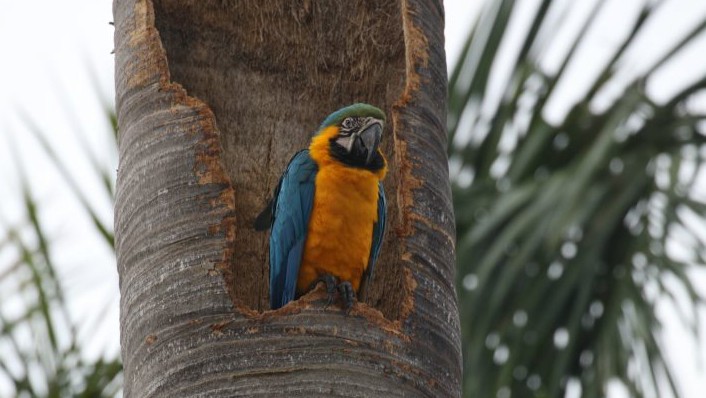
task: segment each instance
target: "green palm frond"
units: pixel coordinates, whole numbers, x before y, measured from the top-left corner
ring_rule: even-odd
[[[706,76],[702,76],[661,105],[646,95],[644,87],[656,72],[706,29],[706,19],[692,29],[643,74],[625,84],[622,93],[606,111],[594,111],[596,96],[615,82],[625,55],[663,2],[648,2],[631,23],[630,30],[586,92],[557,126],[544,118],[559,81],[571,78],[566,71],[605,3],[597,1],[555,72],[542,67],[542,56],[562,28],[560,2],[541,1],[517,50],[498,105],[488,103],[488,82],[500,62],[510,62],[498,55],[508,40],[507,31],[516,1],[490,0],[474,29],[451,76],[449,100],[450,154],[458,230],[459,292],[463,325],[466,396],[499,396],[510,392],[512,397],[563,397],[568,380],[579,381],[583,397],[604,397],[607,381],[618,378],[635,397],[659,395],[666,389],[679,396],[659,345],[660,324],[654,309],[656,300],[676,294],[675,289],[687,291],[695,309],[702,301],[686,272],[694,264],[704,264],[705,241],[689,220],[704,222],[705,198],[697,198],[690,189],[703,162],[704,135],[700,128],[706,115],[691,113],[686,105],[693,95],[706,88]],[[673,241],[687,237],[680,257],[668,249]],[[667,276],[679,284],[664,284]],[[691,327],[698,324],[691,314]]]
[[[20,220],[11,222],[0,218],[0,393],[11,387],[11,396],[54,397],[116,397],[122,388],[122,366],[118,356],[86,360],[83,350],[84,341],[79,338],[79,326],[70,316],[63,284],[55,263],[55,250],[38,202],[31,188],[31,182],[23,170],[23,163],[14,149],[15,160],[21,185],[18,195],[24,213]],[[26,117],[26,125],[49,160],[94,224],[96,231],[112,249],[113,241],[113,228],[99,217],[98,212],[83,191],[81,184],[69,171],[66,159],[62,159],[46,138],[48,134],[42,131]],[[97,158],[79,133],[79,140],[84,154],[102,182],[108,198],[113,199],[113,179],[109,166]],[[114,111],[106,111],[106,119],[114,121]]]
[[[102,220],[94,206],[84,193],[81,188],[80,184],[68,169],[66,161],[59,156],[47,139],[47,134],[42,131],[30,118],[24,116],[24,122],[32,136],[36,139],[47,156],[81,205],[92,221],[96,229],[100,234],[112,250],[114,247],[114,235],[109,226]],[[99,177],[104,187],[108,197],[112,200],[114,194],[112,176],[107,165],[97,159],[93,152],[87,145],[84,139],[79,136],[79,140],[84,154]]]
[[[10,253],[11,260],[0,263],[0,303],[12,305],[16,314],[6,315],[7,305],[0,306],[0,343],[4,349],[0,351],[0,372],[3,376],[3,382],[11,380],[15,395],[56,397],[71,396],[114,397],[120,389],[121,366],[118,358],[108,361],[101,359],[89,364],[83,359],[76,329],[69,315],[64,293],[52,259],[52,246],[37,215],[37,204],[26,184],[23,193],[27,223],[19,226],[9,226],[3,222],[2,229],[6,235],[0,246],[2,254]]]

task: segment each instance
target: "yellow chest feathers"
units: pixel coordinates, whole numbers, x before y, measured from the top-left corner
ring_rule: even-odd
[[[367,269],[372,242],[373,224],[377,221],[378,183],[385,173],[384,169],[375,173],[368,170],[346,166],[331,159],[328,153],[328,137],[323,144],[318,142],[316,137],[310,148],[311,156],[319,167],[316,177],[314,200],[297,286],[297,291],[304,292],[314,280],[325,274],[330,274],[342,280],[350,281],[357,292],[363,272]],[[319,135],[325,135],[326,130]]]

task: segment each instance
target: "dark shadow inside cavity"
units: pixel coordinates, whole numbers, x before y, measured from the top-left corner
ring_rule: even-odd
[[[189,94],[204,101],[215,114],[223,149],[223,163],[234,185],[236,204],[236,237],[232,267],[235,299],[259,311],[268,309],[268,273],[267,234],[252,230],[253,220],[271,196],[273,189],[287,162],[296,151],[307,146],[311,135],[326,115],[342,106],[356,102],[368,102],[385,110],[388,116],[388,124],[383,135],[383,150],[389,162],[390,172],[384,182],[388,199],[388,231],[367,301],[391,320],[399,317],[405,281],[399,263],[398,231],[399,219],[396,192],[397,165],[395,161],[390,110],[402,93],[405,82],[405,54],[401,15],[398,2],[366,0],[316,2],[283,0],[269,1],[243,0],[234,4],[216,0],[165,1],[155,0],[155,23],[166,51],[172,81],[181,84]]]

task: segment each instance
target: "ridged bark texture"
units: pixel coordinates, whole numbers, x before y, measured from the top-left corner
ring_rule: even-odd
[[[119,165],[115,220],[121,295],[121,340],[127,397],[174,396],[251,396],[460,397],[460,335],[454,283],[454,224],[447,170],[445,124],[446,78],[443,44],[443,8],[440,0],[359,1],[317,1],[115,0],[114,9],[116,28],[116,99],[119,129]],[[323,117],[336,108],[359,100],[382,107],[388,115],[383,148],[392,169],[385,181],[390,217],[382,255],[368,297],[346,317],[335,305],[325,309],[322,291],[316,291],[276,311],[267,311],[267,235],[251,229],[252,220],[264,205],[291,155],[306,144]]]

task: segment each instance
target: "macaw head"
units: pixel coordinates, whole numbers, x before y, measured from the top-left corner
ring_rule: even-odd
[[[338,110],[327,117],[323,122],[318,133],[328,138],[330,155],[334,158],[346,164],[358,167],[371,168],[377,163],[384,162],[378,151],[378,147],[380,143],[385,120],[385,115],[383,111],[371,105],[363,103],[357,103]]]

